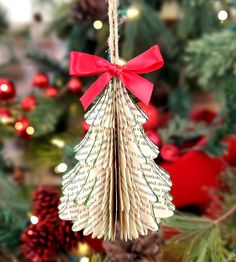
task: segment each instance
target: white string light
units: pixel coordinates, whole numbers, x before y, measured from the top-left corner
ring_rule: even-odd
[[[30,217],[31,224],[32,223],[33,224],[37,224],[39,221],[38,217],[33,215]]]
[[[8,91],[8,87],[9,89],[8,85],[4,84],[2,84],[0,85],[0,89],[3,93],[4,92]]]
[[[133,19],[139,16],[140,12],[138,8],[134,6],[132,6],[127,9],[127,13],[126,13],[128,18],[131,19]]]
[[[218,13],[218,19],[223,22],[223,21],[227,20],[228,16],[228,12],[225,10],[220,10]]]
[[[65,142],[62,140],[55,138],[51,140],[51,143],[56,146],[60,148],[63,148],[65,146]]]
[[[80,262],[89,262],[91,260],[89,258],[84,256],[85,257],[81,257]]]
[[[103,25],[102,21],[100,20],[96,20],[95,22],[94,20],[93,27],[97,30],[98,30],[102,29]]]
[[[28,126],[30,127],[27,127],[26,132],[28,135],[33,135],[35,131],[33,127],[32,126]]]
[[[68,168],[67,164],[63,163],[61,163],[55,167],[54,171],[57,173],[62,173],[66,172]]]

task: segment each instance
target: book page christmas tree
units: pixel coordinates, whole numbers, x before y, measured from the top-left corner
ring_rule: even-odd
[[[107,64],[102,60],[107,71],[97,80],[97,87],[103,81],[106,85],[96,103],[85,115],[86,121],[91,127],[81,143],[75,147],[75,157],[78,162],[74,168],[63,177],[62,188],[63,194],[59,208],[59,215],[61,219],[73,221],[73,231],[83,230],[84,235],[90,235],[94,238],[115,239],[117,232],[116,228],[119,227],[119,237],[124,240],[135,239],[142,235],[147,235],[149,231],[155,231],[159,229],[160,220],[173,215],[174,208],[170,194],[171,182],[168,174],[155,163],[154,159],[158,156],[159,150],[147,137],[142,126],[147,120],[146,116],[130,97],[127,90],[133,80],[141,80],[140,76],[134,74],[138,65],[137,60],[130,61],[125,68],[118,65],[118,52],[117,39],[112,37],[117,35],[117,4],[115,0],[109,0],[110,42],[111,64]],[[158,50],[156,46],[151,52],[156,54]],[[147,62],[146,71],[151,69]],[[92,59],[83,63],[93,63]],[[149,55],[149,60],[154,59]],[[133,69],[129,69],[132,65]]]

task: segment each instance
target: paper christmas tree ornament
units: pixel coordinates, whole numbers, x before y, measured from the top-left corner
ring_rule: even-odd
[[[83,230],[84,235],[90,235],[94,238],[116,239],[116,227],[119,226],[119,237],[126,240],[135,239],[142,235],[147,235],[149,231],[158,231],[160,220],[173,215],[174,209],[171,196],[169,192],[171,188],[171,182],[168,174],[161,168],[155,164],[154,159],[158,156],[159,150],[146,135],[142,126],[147,120],[146,116],[132,100],[129,95],[127,89],[144,102],[148,104],[153,87],[151,83],[143,78],[139,74],[146,73],[158,69],[164,64],[158,47],[154,46],[144,53],[133,59],[123,66],[118,66],[118,51],[117,14],[117,4],[115,0],[109,0],[109,10],[110,32],[109,46],[111,55],[111,62],[99,57],[77,52],[72,52],[70,60],[70,71],[72,75],[87,75],[102,74],[80,100],[86,109],[96,96],[100,95],[95,104],[85,115],[86,121],[91,127],[82,142],[75,147],[75,158],[79,161],[72,170],[63,176],[62,188],[63,194],[59,208],[60,219],[73,221],[73,231]]]

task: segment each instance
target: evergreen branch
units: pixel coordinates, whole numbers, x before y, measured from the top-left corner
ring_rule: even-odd
[[[51,72],[56,73],[62,77],[68,79],[69,75],[68,70],[67,71],[66,67],[63,67],[60,62],[55,60],[51,58],[47,55],[43,53],[38,52],[38,50],[34,50],[27,55],[28,58],[39,65],[40,69],[43,71],[47,71]]]
[[[188,216],[180,215],[176,215],[171,219],[164,223],[167,227],[174,228],[178,229],[180,233],[169,241],[166,246],[166,250],[176,252],[177,255],[184,254],[183,258],[185,262],[219,262],[226,261],[230,254],[230,253],[224,246],[224,242],[222,241],[222,237],[219,225],[213,221],[209,219],[201,217]],[[229,216],[227,215],[223,218],[225,219]],[[223,221],[222,219],[219,223]]]
[[[235,104],[236,94],[235,88],[236,84],[236,40],[234,32],[224,31],[222,32],[204,36],[201,40],[191,42],[188,47],[187,50],[188,71],[190,75],[199,79],[199,83],[202,88],[207,89],[217,88],[224,92],[225,105],[220,115],[223,116],[223,122],[218,126],[211,127],[210,139],[204,149],[212,155],[221,155],[225,147],[222,143],[224,137],[236,132],[236,108]],[[221,61],[227,61],[224,63]]]
[[[236,204],[233,206],[225,213],[220,217],[218,219],[214,220],[214,224],[218,224],[225,220],[226,219],[234,213],[236,212]]]
[[[159,16],[155,10],[154,10],[148,5],[142,1],[139,1],[142,3],[136,3],[137,8],[140,9],[140,14],[137,19],[127,20],[124,33],[124,41],[122,45],[122,57],[127,60],[141,53],[145,50],[158,41],[162,49],[164,53],[170,55],[170,49],[173,53],[173,48],[175,41],[173,36]],[[161,36],[161,39],[157,40],[157,36]],[[136,42],[136,45],[132,44]]]
[[[214,31],[220,29],[220,24],[217,18],[216,12],[214,8],[214,0],[210,0],[206,1],[202,0],[183,0],[182,7],[182,11],[184,15],[180,21],[178,25],[178,35],[183,39],[189,39],[198,38],[205,34],[205,33],[209,33]],[[201,18],[204,17],[204,19]]]
[[[223,31],[208,35],[205,35],[202,39],[195,41],[190,42],[187,48],[187,54],[186,61],[188,65],[187,72],[193,77],[197,77],[201,87],[208,90],[213,89],[224,90],[226,82],[230,79],[235,79],[236,75],[236,41],[235,32],[227,31]]]
[[[17,214],[10,209],[6,209],[6,208],[2,209],[1,207],[0,212],[0,244],[3,249],[12,252],[18,252],[20,244],[20,239],[28,221],[28,218],[26,217],[23,219],[17,216]]]
[[[47,99],[43,98],[38,101],[38,103],[37,110],[35,110],[29,113],[28,116],[30,120],[30,124],[34,127],[35,131],[34,137],[40,137],[53,132],[56,128],[59,122],[60,118],[66,111],[69,105],[69,102],[66,96],[61,97],[53,99],[54,98],[49,98]]]
[[[17,252],[19,248],[21,235],[28,221],[27,212],[28,214],[30,203],[29,205],[28,199],[24,192],[18,186],[7,180],[7,178],[0,174],[0,185],[1,189],[0,194],[0,242],[1,248],[6,249],[11,252]]]

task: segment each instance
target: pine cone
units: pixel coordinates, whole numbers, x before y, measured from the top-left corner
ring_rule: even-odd
[[[106,1],[102,0],[76,0],[74,1],[73,14],[73,18],[75,22],[79,24],[90,23],[98,19],[102,20],[106,19],[108,10],[108,6]]]
[[[54,226],[49,223],[39,223],[35,225],[31,224],[28,228],[26,228],[21,238],[22,244],[20,248],[22,253],[29,259],[34,262],[45,261],[47,261],[52,257],[58,252],[59,248],[58,242],[56,240],[56,231]]]
[[[67,221],[60,221],[57,231],[57,239],[60,246],[60,249],[67,252],[72,250],[72,248],[76,247],[78,243],[78,241],[82,239],[82,233],[77,232],[73,232],[71,229],[72,225],[71,222]]]
[[[35,192],[33,196],[33,214],[37,216],[39,219],[39,221],[49,221],[47,220],[54,221],[58,221],[58,212],[59,196],[60,194],[58,189],[54,187],[48,186],[40,186]]]
[[[162,242],[160,235],[156,233],[150,233],[149,235],[145,237],[141,237],[133,241],[113,241],[115,242],[108,241],[104,242],[104,247],[108,255],[111,259],[111,261],[120,262],[126,261],[129,262],[155,262],[156,258],[160,251],[161,242]]]

